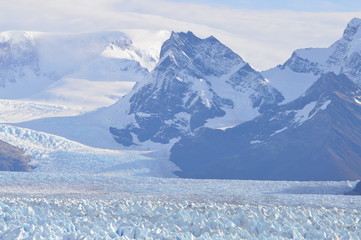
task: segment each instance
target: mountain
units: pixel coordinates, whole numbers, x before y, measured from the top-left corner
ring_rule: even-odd
[[[357,18],[353,18],[349,23],[344,31],[342,38],[337,41],[328,48],[313,48],[299,49],[293,52],[292,56],[283,64],[269,70],[262,72],[263,76],[271,82],[269,83],[283,94],[286,102],[292,101],[301,95],[316,80],[323,74],[331,71],[337,74],[343,73],[356,83],[361,86],[361,29],[361,19]]]
[[[173,146],[170,159],[180,167],[182,171],[177,173],[180,177],[199,178],[219,178],[273,180],[352,180],[361,178],[361,91],[360,87],[343,74],[325,73],[300,97],[289,103],[268,109],[261,116],[232,128],[223,130],[204,128],[196,132],[194,136],[186,136]]]
[[[134,84],[144,78],[155,65],[158,59],[161,44],[169,35],[166,31],[154,32],[136,30],[124,32],[120,31],[87,33],[47,33],[19,31],[0,32],[0,99],[29,99],[39,101],[56,103],[89,105],[102,106],[110,105],[130,91]],[[91,99],[84,96],[83,92],[89,92]],[[149,40],[139,40],[140,35]]]
[[[148,141],[157,143],[166,144],[173,140],[185,135],[191,134],[195,129],[204,126],[216,128],[232,126],[257,116],[264,106],[278,103],[283,100],[282,95],[270,86],[265,79],[239,56],[212,36],[205,39],[200,39],[191,32],[183,33],[172,32],[171,37],[162,46],[158,63],[145,81],[138,83],[134,89],[111,108],[116,112],[121,109],[122,114],[114,115],[115,123],[109,128],[116,141],[125,146],[134,146],[141,145]]]

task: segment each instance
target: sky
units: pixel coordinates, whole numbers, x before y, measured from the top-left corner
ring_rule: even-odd
[[[243,59],[259,70],[264,70],[285,62],[295,49],[309,47],[327,47],[341,37],[343,31],[349,21],[355,17],[361,17],[361,5],[358,0],[265,0],[144,0],[14,0],[8,1],[2,0],[0,4],[0,31],[17,30],[22,30],[52,32],[87,32],[124,29],[142,29],[180,31],[192,31],[200,37],[214,36],[240,55]]]
[[[294,0],[231,0],[173,0],[173,2],[178,2],[199,3],[208,4],[216,6],[226,6],[234,8],[248,9],[259,10],[288,10],[299,11],[318,12],[322,12],[347,11],[351,12],[361,8],[360,0]]]

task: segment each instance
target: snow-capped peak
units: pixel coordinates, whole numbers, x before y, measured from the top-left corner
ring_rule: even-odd
[[[235,53],[212,36],[204,39],[200,39],[191,32],[187,32],[172,32],[170,38],[164,42],[160,52],[160,60],[156,68],[161,68],[168,67],[170,62],[174,63],[175,67],[182,69],[186,69],[191,71],[197,69],[198,72],[193,74],[200,76],[200,75],[215,76],[219,77],[230,71],[233,67],[241,64],[241,63],[245,64],[242,58]]]
[[[300,96],[319,77],[324,73],[331,72],[338,74],[343,73],[357,84],[361,85],[361,27],[361,18],[355,18],[350,21],[345,30],[342,37],[328,48],[308,48],[295,50],[290,58],[282,65],[264,72],[263,73],[266,78],[270,80],[271,85],[281,92],[285,97],[287,101],[291,101]],[[292,86],[298,86],[295,88]]]
[[[190,134],[198,128],[203,126],[214,127],[222,127],[236,124],[253,118],[258,115],[258,110],[264,105],[279,102],[282,98],[281,94],[270,87],[264,78],[243,61],[243,59],[212,36],[204,39],[199,38],[191,32],[172,32],[169,39],[163,43],[160,53],[160,60],[146,81],[137,85],[127,96],[111,107],[116,112],[120,109],[126,109],[128,116],[124,118],[119,115],[110,129],[116,140],[125,146],[136,145],[143,145],[148,140],[159,143],[168,143],[173,139]]]

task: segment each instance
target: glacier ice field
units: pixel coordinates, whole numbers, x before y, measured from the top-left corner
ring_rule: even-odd
[[[357,196],[343,195],[356,185],[356,181],[330,182],[304,182],[178,179],[171,173],[178,168],[167,160],[167,153],[163,152],[116,150],[91,147],[54,135],[8,124],[0,124],[0,139],[22,148],[32,159],[31,164],[37,168],[32,172],[0,172],[0,239],[237,239],[361,239],[360,222],[361,198]]]
[[[264,206],[248,204],[208,203],[175,202],[122,200],[67,199],[29,198],[13,197],[15,198],[2,198],[0,205],[0,239],[7,239],[357,239],[361,238],[359,211],[348,209],[281,206]]]

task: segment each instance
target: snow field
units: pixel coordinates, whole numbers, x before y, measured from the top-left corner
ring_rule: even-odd
[[[77,107],[61,105],[55,105],[47,103],[43,103],[27,101],[19,100],[10,100],[0,99],[0,123],[18,123],[20,122],[49,117],[75,116],[83,113],[87,110],[81,107]]]
[[[359,230],[361,226],[359,210],[355,210],[297,207],[238,205],[219,203],[203,204],[184,201],[176,203],[172,202],[121,200],[64,199],[26,198],[8,198],[1,198],[0,205],[0,239],[7,239],[144,239],[297,239],[361,239],[361,234]]]

